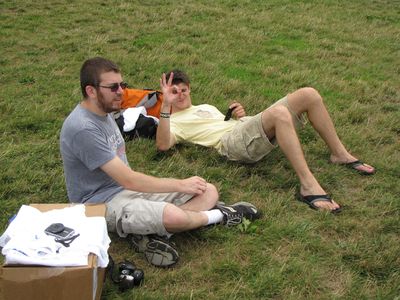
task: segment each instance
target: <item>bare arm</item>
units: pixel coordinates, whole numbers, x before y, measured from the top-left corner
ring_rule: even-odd
[[[170,119],[162,116],[160,116],[159,124],[158,124],[156,136],[156,146],[158,150],[162,151],[166,151],[168,150],[176,144],[175,136],[171,134],[170,129]],[[170,105],[164,101],[161,107],[161,112],[163,113],[167,113],[169,114],[171,109],[171,105]]]
[[[177,96],[173,93],[173,89],[172,84],[173,75],[172,73],[167,83],[166,79],[166,75],[164,73],[160,81],[160,86],[163,93],[163,102],[161,108],[161,114],[159,124],[157,129],[156,138],[156,146],[158,150],[162,151],[166,151],[176,144],[175,138],[170,132],[170,121],[169,117],[163,117],[163,113],[169,115],[171,110],[171,104],[175,101]]]
[[[105,164],[100,168],[119,184],[126,189],[142,192],[160,193],[167,192],[181,192],[189,194],[203,194],[206,190],[207,183],[203,178],[196,176],[180,180],[181,179],[165,178],[158,178],[134,171],[127,166],[120,158],[117,156]]]

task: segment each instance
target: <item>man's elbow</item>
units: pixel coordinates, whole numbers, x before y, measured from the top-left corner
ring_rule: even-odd
[[[127,190],[132,190],[137,191],[136,181],[130,178],[122,178],[124,179],[118,182],[120,186]]]
[[[139,192],[145,192],[143,189],[144,184],[143,183],[143,174],[132,170],[131,172],[119,180],[118,182],[122,188],[123,187],[125,190],[129,190]]]
[[[162,143],[156,142],[156,147],[158,151],[162,151],[163,152],[168,151],[171,147],[170,145]]]

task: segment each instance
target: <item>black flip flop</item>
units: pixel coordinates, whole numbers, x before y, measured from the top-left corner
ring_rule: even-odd
[[[361,165],[365,165],[364,162],[360,161],[361,160],[357,160],[352,162],[341,164],[342,165],[343,165],[358,172],[359,174],[364,175],[372,175],[374,174],[376,170],[375,169],[371,172],[363,171],[356,168]]]
[[[332,203],[332,201],[329,195],[325,194],[326,195],[312,195],[304,196],[299,193],[301,192],[298,192],[296,197],[299,201],[307,204],[311,208],[317,210],[323,210],[314,204],[314,203],[318,201],[324,201]],[[330,212],[335,214],[341,212],[341,207],[335,209],[330,211]]]

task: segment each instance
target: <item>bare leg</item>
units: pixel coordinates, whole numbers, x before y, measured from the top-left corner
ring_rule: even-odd
[[[204,213],[200,212],[204,210],[209,210],[215,206],[217,202],[219,197],[218,192],[215,186],[208,183],[206,192],[200,195],[194,197],[189,201],[179,207],[171,204],[167,204],[164,210],[163,215],[163,222],[165,227],[168,232],[180,232],[195,229],[207,225],[208,217]]]
[[[198,228],[207,225],[208,218],[205,214],[201,212],[188,210],[184,210],[174,205],[168,203],[165,207],[163,214],[163,222],[165,227],[167,231],[172,233],[186,231]]]
[[[304,112],[306,112],[310,122],[314,128],[325,142],[329,148],[331,153],[330,159],[332,163],[346,163],[355,161],[358,159],[349,153],[340,140],[337,134],[332,121],[320,95],[314,88],[302,88],[288,95],[288,100],[289,106],[293,112],[299,115]],[[374,171],[374,168],[365,164],[357,167],[358,170],[369,172]]]
[[[207,183],[207,187],[206,191],[202,194],[194,197],[189,201],[179,207],[184,210],[201,211],[208,210],[214,207],[216,204],[219,198],[218,192],[215,186],[209,183]]]
[[[309,169],[305,159],[296,131],[294,127],[291,115],[287,108],[283,106],[275,106],[269,108],[263,112],[262,117],[263,128],[266,134],[269,139],[275,137],[280,147],[292,165],[300,181],[301,187],[299,192],[303,195],[316,195],[327,194],[325,192]],[[318,201],[313,204],[322,209],[333,210],[340,206],[335,202],[331,203],[323,201]]]

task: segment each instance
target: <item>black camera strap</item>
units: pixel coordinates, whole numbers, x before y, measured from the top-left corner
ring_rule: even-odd
[[[68,238],[62,239],[60,239],[56,238],[55,240],[57,243],[61,243],[63,246],[67,247],[71,246],[69,245],[81,234],[77,234],[73,236]]]
[[[115,279],[114,274],[114,270],[115,264],[113,259],[110,254],[109,257],[109,263],[106,269],[106,272],[109,274],[110,278],[113,282],[117,284],[120,283],[120,280]]]

